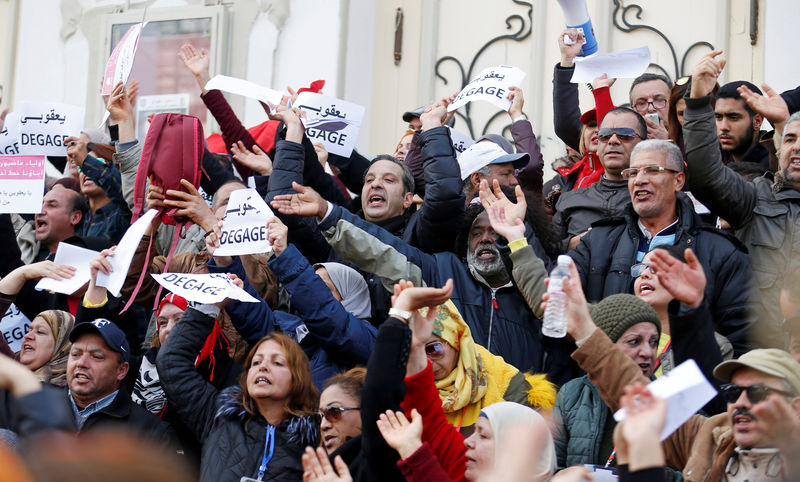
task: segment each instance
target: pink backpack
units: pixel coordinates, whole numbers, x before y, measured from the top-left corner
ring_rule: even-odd
[[[202,173],[202,161],[204,150],[204,137],[202,124],[198,118],[187,115],[172,113],[160,113],[153,117],[145,139],[134,187],[134,211],[132,217],[133,223],[145,212],[146,188],[148,179],[152,179],[152,183],[162,187],[165,193],[169,190],[185,190],[180,183],[181,179],[190,180],[195,187],[199,186]],[[176,234],[173,238],[164,271],[168,270],[179,236],[185,236],[185,230],[192,222],[187,218],[174,216],[175,209],[162,209],[158,215],[163,223],[176,226]],[[148,270],[144,267],[134,290],[123,311],[129,307],[139,290]],[[145,258],[149,260],[152,243],[152,236]],[[157,306],[161,291],[160,287],[155,300]]]

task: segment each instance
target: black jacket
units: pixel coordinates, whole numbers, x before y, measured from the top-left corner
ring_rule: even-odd
[[[748,337],[752,319],[749,313],[749,300],[752,272],[746,249],[736,238],[724,232],[701,224],[697,219],[691,201],[684,194],[679,194],[677,204],[679,217],[676,235],[676,246],[692,248],[705,270],[707,281],[705,298],[709,303],[716,331],[729,339],[733,346],[736,358],[751,348]],[[580,274],[583,288],[589,302],[596,302],[614,293],[633,293],[633,280],[629,269],[635,263],[639,240],[638,217],[629,203],[623,216],[596,222],[575,250],[570,251],[569,255],[573,258]]]
[[[256,478],[265,447],[267,424],[262,417],[254,417],[248,414],[237,398],[240,388],[236,386],[220,391],[200,375],[194,367],[194,361],[213,325],[214,319],[190,307],[185,312],[180,322],[173,329],[159,352],[157,360],[161,380],[168,397],[182,419],[203,445],[201,461],[201,480],[219,482],[227,481],[238,482],[242,476]],[[305,446],[317,446],[319,433],[316,417],[299,417],[291,416],[276,427],[274,453],[263,480],[300,481],[303,473],[301,458]]]

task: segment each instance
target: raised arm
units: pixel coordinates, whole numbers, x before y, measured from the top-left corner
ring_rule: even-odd
[[[553,102],[554,128],[557,136],[566,144],[579,152],[581,125],[580,118],[581,114],[579,106],[578,85],[570,82],[574,71],[574,59],[581,50],[583,35],[575,29],[568,29],[558,35],[558,43],[562,61],[554,67],[553,90]],[[574,43],[569,46],[563,41],[566,34]]]

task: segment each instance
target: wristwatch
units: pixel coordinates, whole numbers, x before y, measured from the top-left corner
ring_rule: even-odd
[[[410,323],[413,317],[413,313],[409,311],[401,310],[391,307],[389,311],[388,315],[399,319],[406,323]]]

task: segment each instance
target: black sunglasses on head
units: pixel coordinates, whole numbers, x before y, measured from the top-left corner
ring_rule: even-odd
[[[764,400],[771,393],[777,393],[787,397],[794,397],[794,394],[786,391],[777,389],[761,384],[757,384],[749,386],[741,386],[734,384],[725,384],[720,387],[720,391],[727,403],[735,403],[739,398],[742,392],[745,391],[748,399],[753,405]]]

